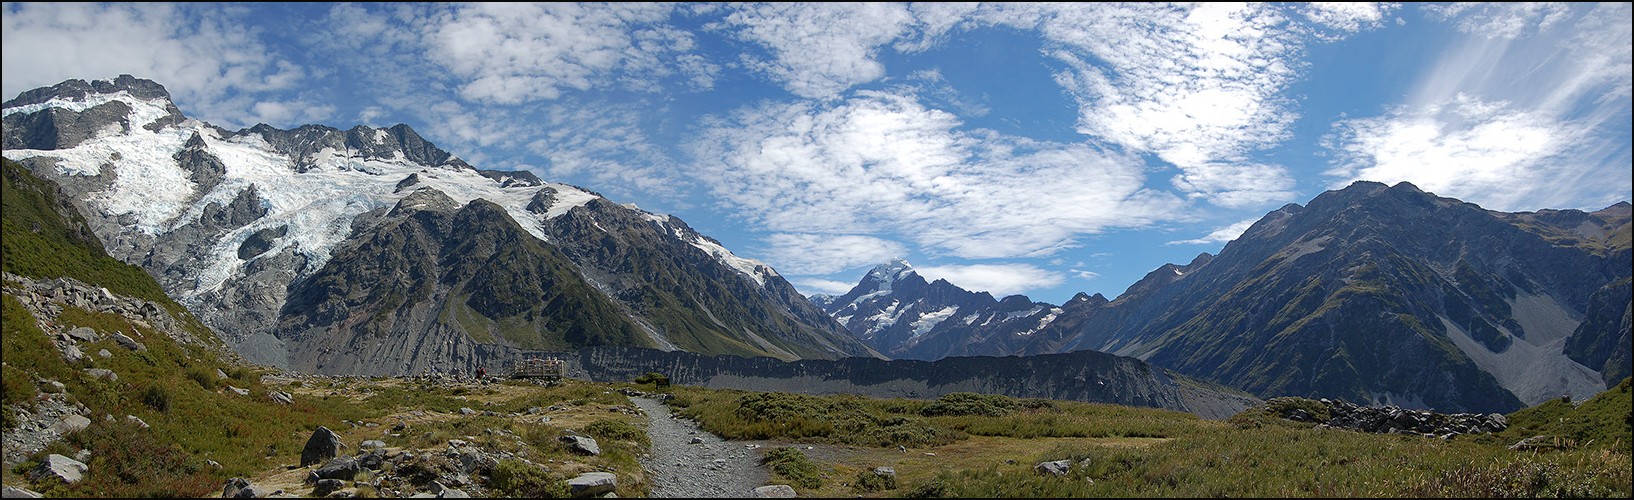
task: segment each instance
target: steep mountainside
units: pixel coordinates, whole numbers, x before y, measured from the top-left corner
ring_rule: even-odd
[[[407,347],[445,339],[519,348],[616,344],[795,359],[878,355],[817,310],[770,268],[737,256],[675,219],[612,203],[588,190],[542,181],[527,173],[478,170],[420,137],[409,127],[335,129],[313,124],[286,131],[263,125],[234,132],[184,117],[158,83],[124,76],[112,81],[73,81],[27,92],[4,104],[4,156],[61,185],[111,255],[142,267],[249,359],[260,363],[342,370],[407,372],[415,367],[467,364],[456,345]],[[390,215],[401,200],[427,187],[449,199],[448,211]],[[395,238],[421,245],[429,254],[399,255],[365,242]],[[377,278],[394,284],[385,290],[364,290],[363,284],[345,280]],[[519,244],[460,248],[466,238]],[[483,267],[477,262],[529,258],[515,265]],[[334,329],[312,346],[314,331]],[[406,336],[388,343],[378,337],[386,334]],[[355,358],[391,352],[384,360]]]
[[[1307,206],[1289,205],[1267,215],[1216,256],[1204,254],[1185,266],[1166,265],[1152,272],[1111,303],[1077,296],[1043,325],[1006,326],[964,334],[965,352],[990,355],[1050,353],[1089,349],[1139,357],[1160,366],[1269,397],[1284,395],[1325,397],[1453,411],[1509,411],[1566,394],[1580,398],[1596,393],[1628,374],[1631,259],[1627,202],[1593,213],[1569,210],[1506,214],[1423,192],[1410,184],[1360,183],[1318,196]],[[880,304],[897,300],[894,292],[869,299]],[[891,353],[894,345],[875,346]]]

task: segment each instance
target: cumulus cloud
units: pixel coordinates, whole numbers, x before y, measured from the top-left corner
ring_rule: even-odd
[[[1516,38],[1550,28],[1569,16],[1571,7],[1568,3],[1550,2],[1471,2],[1464,3],[1426,4],[1421,7],[1433,17],[1452,22],[1461,32],[1491,38]]]
[[[939,252],[967,258],[983,258],[1045,255],[1073,245],[1074,236],[1116,227],[1138,227],[1173,215],[1179,199],[1143,188],[1144,176],[1140,160],[1083,145],[1035,141],[984,130],[963,131],[959,120],[949,113],[924,107],[912,97],[864,90],[851,99],[829,103],[772,104],[745,110],[728,119],[715,120],[692,146],[695,176],[740,217],[757,226],[779,232],[825,234],[889,234]]]
[[[1360,2],[1309,2],[1294,6],[1297,11],[1321,26],[1347,33],[1351,33],[1381,26],[1389,14],[1400,7],[1400,3]]]
[[[125,73],[164,84],[179,107],[195,117],[228,127],[248,125],[277,114],[252,109],[259,100],[250,96],[289,88],[303,82],[304,69],[276,56],[258,38],[256,33],[235,21],[233,9],[203,5],[176,6],[171,4],[7,3],[1,11],[0,49],[3,71],[0,86],[7,98],[34,88],[54,85],[68,79],[109,80]]]
[[[726,16],[715,28],[740,39],[758,44],[769,52],[769,58],[745,54],[747,66],[780,82],[795,95],[808,98],[830,98],[856,84],[877,80],[885,75],[885,67],[875,58],[881,47],[911,32],[916,20],[906,5],[890,3],[770,3],[744,6]]]
[[[906,247],[895,241],[863,235],[791,233],[776,233],[766,238],[764,252],[767,261],[780,270],[791,270],[798,274],[828,274],[883,262],[906,253]]]
[[[1194,239],[1173,241],[1167,242],[1166,245],[1194,244],[1217,244],[1226,243],[1236,239],[1249,229],[1249,228],[1261,218],[1252,218],[1235,223],[1225,227],[1220,228],[1202,237]]]
[[[838,281],[812,278],[814,279],[800,279],[796,280],[791,283],[809,296],[813,294],[842,295],[848,292],[857,284]]]
[[[639,105],[600,103],[587,104],[571,99],[544,108],[531,122],[540,127],[527,147],[529,151],[546,159],[548,164],[541,173],[547,178],[581,180],[617,197],[633,197],[637,194],[674,200],[687,192],[690,185],[665,152],[661,151],[647,135],[643,123],[648,117]]]
[[[427,36],[428,56],[460,78],[459,94],[468,100],[506,104],[555,99],[568,91],[585,91],[599,85],[649,92],[661,88],[657,80],[691,72],[685,80],[695,85],[708,83],[711,67],[687,56],[695,46],[691,34],[665,26],[673,7],[663,4],[587,4],[559,3],[495,3],[463,5],[440,16]]]
[[[1065,281],[1060,275],[1028,264],[975,264],[973,265],[957,265],[916,267],[915,271],[928,281],[943,279],[961,288],[976,292],[986,291],[997,297],[1001,297],[1021,293],[1031,289],[1055,287]]]

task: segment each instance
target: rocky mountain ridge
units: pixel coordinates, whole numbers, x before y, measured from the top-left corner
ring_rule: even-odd
[[[330,367],[391,366],[396,374],[431,365],[449,369],[470,364],[451,344],[457,337],[527,348],[557,347],[563,342],[596,345],[609,343],[795,359],[878,355],[819,312],[769,267],[737,256],[676,218],[617,204],[583,188],[542,181],[527,172],[481,171],[423,139],[405,124],[377,130],[363,125],[344,130],[314,124],[283,131],[264,124],[234,132],[182,116],[158,83],[126,76],[110,81],[70,81],[4,102],[4,156],[61,185],[110,254],[148,270],[162,285],[253,362],[315,368],[318,356],[350,356]],[[539,327],[551,339],[515,340],[503,333],[522,326],[495,327],[513,317],[502,306],[548,296],[498,296],[474,309],[453,307],[473,291],[533,294],[539,286],[482,280],[537,276],[524,274],[464,276],[478,281],[430,279],[454,262],[393,260],[404,268],[374,269],[375,276],[422,283],[413,296],[378,295],[344,303],[395,318],[387,330],[412,333],[444,347],[419,351],[370,348],[371,326],[338,325],[290,304],[321,304],[349,292],[316,285],[322,277],[345,275],[330,268],[358,265],[354,238],[378,236],[402,202],[429,188],[459,208],[487,200],[467,215],[481,214],[489,235],[509,242],[530,241],[567,251],[548,266],[566,289],[587,292],[599,315],[615,333],[563,338],[571,327]],[[321,349],[289,342],[333,325]],[[724,289],[704,295],[695,283],[719,283]],[[365,351],[391,358],[362,361]],[[661,264],[668,274],[643,272]]]
[[[936,326],[920,336],[941,337],[967,355],[1029,355],[1090,349],[1130,356],[1266,397],[1293,395],[1452,411],[1504,412],[1566,394],[1579,399],[1603,390],[1629,373],[1630,207],[1626,201],[1598,211],[1548,210],[1531,213],[1504,213],[1423,192],[1411,184],[1358,183],[1320,195],[1305,206],[1291,204],[1268,214],[1216,255],[1202,254],[1186,265],[1167,264],[1150,273],[1113,301],[1081,295],[1056,308],[1046,323],[988,324],[968,332]],[[908,352],[918,346],[890,334],[902,328],[872,318],[916,318],[914,311],[938,308],[913,278],[888,291],[871,272],[846,296],[824,300],[832,313],[862,339],[887,339],[874,347],[887,353]],[[947,284],[940,296],[970,294]],[[1024,296],[1005,299],[1026,304]]]

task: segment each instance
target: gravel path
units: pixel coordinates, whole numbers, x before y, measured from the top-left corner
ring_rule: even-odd
[[[761,451],[757,445],[728,442],[699,429],[693,421],[674,417],[666,405],[654,399],[643,397],[630,397],[631,401],[649,416],[648,434],[651,440],[651,452],[640,459],[652,486],[649,496],[664,498],[744,498],[753,496],[753,489],[766,484],[768,473],[759,463]],[[694,443],[695,438],[703,441]]]

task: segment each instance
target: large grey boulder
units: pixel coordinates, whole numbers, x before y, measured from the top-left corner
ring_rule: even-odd
[[[1064,476],[1069,473],[1071,466],[1071,460],[1058,460],[1054,461],[1041,462],[1035,465],[1034,470],[1040,474],[1045,474],[1059,476]]]
[[[50,429],[60,435],[64,435],[87,428],[91,423],[90,419],[80,415],[75,414],[71,414],[64,417],[57,423],[52,426]]]
[[[0,489],[0,498],[44,498],[41,494],[28,489],[15,487],[7,485]]]
[[[113,340],[120,345],[132,351],[146,351],[147,349],[145,345],[121,333],[115,332],[112,336]]]
[[[83,475],[88,469],[87,465],[68,457],[57,454],[50,454],[42,463],[30,471],[28,475],[31,480],[39,481],[48,478],[55,478],[69,484],[75,483],[83,479]]]
[[[320,426],[309,439],[303,448],[300,465],[302,467],[319,463],[337,456],[340,448],[344,446],[339,436],[324,426]]]
[[[222,498],[256,498],[260,496],[260,493],[256,487],[247,480],[241,477],[235,477],[228,480],[224,485],[222,494]]]
[[[333,479],[345,481],[353,480],[356,475],[363,470],[360,464],[353,457],[347,456],[342,456],[333,459],[317,469],[314,473],[319,480],[328,479]]]
[[[589,437],[568,435],[560,438],[563,442],[568,443],[570,450],[578,453],[590,455],[601,455],[598,443],[594,439]]]
[[[614,491],[616,487],[616,474],[601,472],[584,473],[568,480],[569,492],[572,497],[588,497]]]

